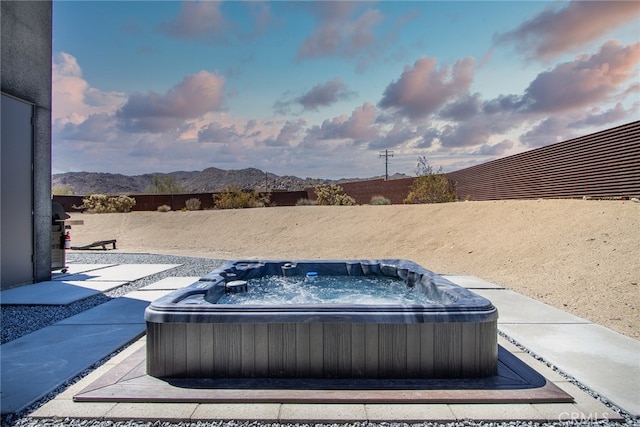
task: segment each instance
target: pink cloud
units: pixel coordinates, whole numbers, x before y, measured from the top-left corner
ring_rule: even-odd
[[[369,139],[375,138],[379,132],[376,120],[379,114],[378,110],[370,103],[366,102],[361,106],[356,108],[350,116],[343,115],[325,120],[321,126],[314,126],[308,129],[307,133],[306,142],[318,140],[343,139],[350,139],[359,142],[365,142]]]
[[[467,58],[457,61],[453,67],[446,67],[436,68],[436,59],[423,57],[417,60],[412,67],[406,67],[401,76],[398,80],[388,85],[379,104],[380,108],[397,110],[401,114],[413,119],[423,118],[433,114],[446,103],[467,92],[473,80],[474,74],[474,58]]]
[[[593,41],[614,29],[630,22],[636,22],[640,17],[640,3],[636,1],[571,1],[559,10],[553,5],[531,19],[525,22],[512,31],[496,36],[497,42],[505,42],[514,43],[519,51],[529,52],[532,56],[543,59],[547,59],[572,50]]]
[[[561,117],[551,116],[539,122],[528,131],[521,135],[519,139],[524,144],[530,148],[540,147],[558,142],[578,136],[575,132],[567,129],[567,118]]]
[[[164,33],[173,37],[188,39],[194,39],[214,36],[223,38],[230,25],[221,12],[221,2],[214,0],[208,0],[206,1],[186,1],[182,3],[180,12],[173,21],[162,23],[159,28]]]
[[[300,135],[307,123],[304,119],[297,119],[299,120],[286,121],[275,138],[269,138],[261,142],[270,147],[288,147],[293,145],[298,142]]]
[[[117,111],[116,115],[123,127],[132,132],[148,132],[157,133],[176,128],[184,124],[186,120],[198,118],[209,112],[221,110],[224,100],[224,77],[217,76],[206,71],[201,71],[197,74],[187,76],[179,83],[164,94],[159,94],[152,92],[145,94],[132,94],[125,105]]]
[[[382,15],[377,9],[368,9],[353,19],[352,14],[361,6],[358,2],[334,1],[324,1],[311,3],[311,9],[318,19],[319,24],[304,41],[297,52],[297,60],[335,55],[346,57],[351,57],[372,46],[376,39],[374,29],[383,19]]]
[[[621,103],[617,103],[613,108],[602,111],[600,108],[596,107],[587,112],[586,116],[568,125],[570,127],[578,128],[591,126],[602,127],[608,126],[611,123],[619,123],[626,119],[634,120],[632,119],[638,117],[637,112],[640,107],[640,102],[636,102],[631,108],[630,110],[625,109]]]
[[[503,156],[512,148],[514,144],[511,140],[506,139],[494,145],[482,144],[473,154],[481,155],[486,156]]]
[[[340,78],[335,78],[327,82],[316,85],[313,88],[295,100],[302,105],[303,109],[317,111],[319,107],[328,106],[342,100],[348,99],[352,94],[341,80]]]
[[[221,123],[212,122],[200,129],[198,133],[198,141],[202,142],[221,143],[230,143],[236,141],[241,136],[234,125],[226,126],[219,124]]]
[[[52,120],[61,124],[72,123],[78,124],[93,114],[111,113],[125,102],[125,94],[118,92],[107,92],[91,87],[83,77],[82,70],[75,57],[62,51],[54,56],[52,67]]]
[[[527,104],[527,110],[535,112],[558,112],[588,106],[593,106],[607,101],[612,97],[617,95],[623,84],[630,80],[637,79],[637,75],[634,70],[640,61],[640,42],[626,47],[615,41],[609,41],[604,44],[596,54],[590,56],[584,55],[571,62],[561,63],[551,70],[540,74],[534,79],[526,90],[524,98]]]

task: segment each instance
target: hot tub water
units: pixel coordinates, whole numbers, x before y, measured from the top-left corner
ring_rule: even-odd
[[[402,281],[396,278],[384,277],[321,276],[315,275],[285,277],[281,276],[269,276],[248,280],[247,285],[247,291],[238,293],[227,293],[214,303],[219,304],[229,304],[248,305],[252,304],[265,305],[288,304],[338,304],[391,305],[433,304],[436,302],[420,292],[414,287],[409,287]]]

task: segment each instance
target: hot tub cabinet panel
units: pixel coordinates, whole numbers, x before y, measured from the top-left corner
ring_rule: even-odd
[[[172,293],[152,303],[145,313],[147,324],[147,371],[150,376],[172,378],[235,378],[246,377],[273,378],[474,378],[491,376],[497,374],[497,311],[489,301],[411,262],[398,260],[362,261],[307,261],[294,263],[284,274],[304,274],[308,271],[317,271],[321,274],[350,275],[378,274],[400,277],[410,286],[421,286],[433,294],[437,303],[428,306],[420,305],[400,306],[384,305],[371,306],[355,305],[350,306],[323,304],[263,306],[251,305],[242,306],[202,303],[204,295],[208,301],[215,301],[227,281],[276,274],[287,263],[283,261],[240,261],[227,264],[190,286]]]
[[[193,378],[241,377],[296,378],[474,378],[495,375],[497,368],[497,336],[494,322],[484,323],[431,323],[409,324],[343,323],[245,323],[241,324],[219,323],[149,323],[147,331],[147,374],[157,377]]]

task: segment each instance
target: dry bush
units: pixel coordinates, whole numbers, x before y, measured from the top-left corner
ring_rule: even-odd
[[[356,205],[355,201],[352,197],[345,194],[343,188],[336,184],[327,184],[325,185],[320,185],[315,188],[315,192],[317,197],[317,205]]]
[[[257,191],[243,191],[236,185],[229,186],[221,192],[213,196],[214,200],[214,205],[216,209],[236,209],[258,207],[264,206],[264,202],[261,200]]]
[[[391,205],[391,200],[385,197],[380,195],[376,195],[371,198],[370,203],[372,205]]]
[[[298,199],[295,205],[298,206],[310,206],[318,204],[315,201],[307,199],[308,198],[301,198],[299,199]]]
[[[88,198],[84,198],[82,208],[86,209],[87,212],[92,213],[119,213],[130,212],[132,207],[137,203],[134,198],[122,195],[120,196],[110,196],[102,194],[91,194]]]
[[[201,203],[200,199],[196,198],[191,198],[185,201],[185,206],[187,210],[191,211],[200,210],[201,208]]]
[[[438,203],[453,202],[457,201],[457,195],[455,187],[455,183],[451,182],[442,172],[442,167],[435,173],[425,157],[418,157],[417,177],[414,181],[407,196],[403,203],[412,203],[416,204],[423,203]]]

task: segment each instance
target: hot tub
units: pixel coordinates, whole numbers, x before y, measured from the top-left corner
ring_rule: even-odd
[[[153,302],[145,311],[147,326],[147,371],[150,376],[168,378],[476,378],[492,376],[497,373],[497,310],[489,301],[410,261],[402,260],[314,261],[250,261],[231,261],[187,287],[175,291]],[[363,303],[223,304],[217,302],[230,292],[242,291],[247,281],[270,276],[307,276],[313,277],[334,276],[395,278],[413,291],[429,298],[431,303]]]

